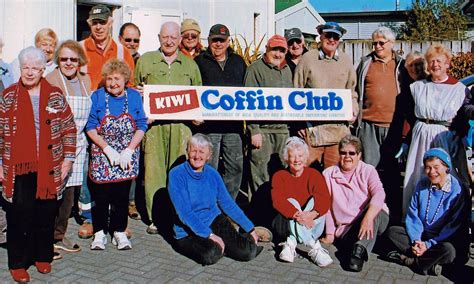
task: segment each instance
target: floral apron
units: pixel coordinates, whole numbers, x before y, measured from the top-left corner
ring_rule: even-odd
[[[106,93],[105,101],[106,114],[102,120],[97,132],[105,141],[110,146],[120,153],[129,145],[136,131],[136,125],[134,119],[128,112],[128,96],[125,90],[125,101],[123,111],[120,116],[114,116],[110,114],[108,102],[110,94]],[[110,183],[133,179],[137,177],[139,169],[139,147],[136,147],[132,156],[131,168],[124,171],[119,165],[113,166],[100,148],[94,142],[91,147],[91,154],[89,176],[96,183]]]

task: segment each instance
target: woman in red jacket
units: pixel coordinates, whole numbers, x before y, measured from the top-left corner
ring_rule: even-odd
[[[19,82],[4,90],[0,103],[0,179],[3,184],[3,196],[8,202],[6,207],[8,232],[7,250],[10,273],[16,282],[29,282],[29,276],[26,270],[33,262],[40,273],[50,273],[53,256],[53,237],[57,198],[60,197],[75,158],[76,140],[76,128],[70,108],[60,89],[50,85],[42,76],[45,69],[46,57],[39,49],[29,47],[20,52],[19,58],[21,73]]]
[[[273,222],[274,231],[279,238],[286,238],[286,241],[280,244],[283,248],[279,256],[282,261],[289,262],[293,262],[296,254],[295,248],[298,242],[302,243],[311,248],[308,255],[318,266],[323,267],[328,265],[333,262],[326,249],[322,247],[318,239],[323,232],[325,221],[325,215],[329,208],[330,204],[330,197],[326,183],[323,177],[317,170],[307,167],[307,163],[309,155],[309,150],[307,144],[301,139],[297,137],[290,137],[286,141],[282,159],[287,163],[288,168],[275,173],[272,179],[272,196],[273,206],[279,213]]]

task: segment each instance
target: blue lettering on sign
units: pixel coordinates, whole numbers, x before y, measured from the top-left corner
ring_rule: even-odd
[[[328,96],[314,96],[312,91],[305,92],[303,91],[294,91],[290,93],[288,99],[289,105],[296,110],[304,110],[302,109],[311,110],[341,110],[343,107],[343,101],[341,97],[337,96],[335,92],[328,92]]]
[[[250,90],[246,92],[242,90],[239,90],[235,92],[234,96],[227,94],[220,95],[219,91],[214,89],[208,89],[201,94],[201,102],[203,107],[210,110],[214,110],[220,108],[224,110],[229,111],[233,109],[238,110],[282,110],[283,108],[282,98],[279,96],[264,95],[261,89],[255,90]]]

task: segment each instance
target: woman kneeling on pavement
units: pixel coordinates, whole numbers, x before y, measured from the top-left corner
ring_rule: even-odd
[[[19,58],[21,75],[19,82],[4,90],[0,99],[0,180],[3,186],[3,196],[6,200],[5,207],[8,230],[7,252],[8,256],[8,267],[15,282],[28,282],[31,278],[26,270],[33,264],[40,273],[51,273],[51,263],[53,259],[53,243],[54,225],[57,206],[57,199],[61,194],[75,158],[76,138],[76,129],[72,113],[66,100],[59,88],[51,86],[42,76],[45,69],[46,57],[39,49],[30,47],[20,51]]]
[[[422,274],[441,275],[442,265],[453,263],[459,252],[467,250],[461,248],[469,237],[463,233],[463,220],[467,220],[462,212],[465,205],[465,197],[459,181],[451,174],[452,164],[449,154],[441,148],[433,148],[425,152],[423,159],[424,169],[426,176],[419,181],[410,202],[406,217],[405,227],[393,226],[388,229],[388,236],[397,249],[387,254],[388,259],[410,267]],[[462,260],[462,256],[457,259]]]
[[[327,266],[333,262],[326,249],[322,247],[318,239],[322,235],[325,223],[325,215],[329,208],[331,202],[326,183],[323,176],[316,170],[307,167],[307,162],[309,155],[309,150],[305,141],[297,137],[291,137],[286,140],[282,155],[282,158],[288,166],[286,170],[281,170],[275,173],[272,179],[272,196],[273,206],[279,213],[275,218],[273,222],[274,230],[279,238],[285,238],[286,242],[280,243],[283,247],[279,257],[282,261],[289,262],[293,262],[296,255],[296,247],[297,243],[303,243],[311,249],[308,254],[314,263],[321,267]]]
[[[335,242],[336,247],[344,252],[350,252],[349,262],[347,266],[348,270],[358,272],[362,270],[364,262],[368,260],[368,255],[372,250],[378,236],[382,235],[386,228],[389,220],[388,208],[385,202],[385,193],[377,171],[374,167],[361,161],[362,151],[361,141],[356,136],[348,135],[339,141],[339,153],[340,157],[338,165],[328,168],[323,172],[332,200],[330,211],[326,218],[326,235],[321,241],[328,244]]]
[[[138,175],[140,143],[147,128],[147,119],[144,112],[141,96],[138,91],[126,87],[130,77],[130,71],[127,64],[117,59],[111,59],[103,66],[102,73],[105,83],[105,87],[99,89],[92,94],[92,107],[86,127],[86,132],[92,141],[89,176],[92,181],[91,196],[95,204],[92,209],[94,237],[90,248],[94,250],[104,250],[107,242],[106,232],[112,234],[112,243],[120,250],[132,249],[131,244],[126,235],[125,230],[127,226],[129,192],[132,181]]]
[[[206,164],[212,154],[212,143],[209,137],[199,133],[192,136],[188,142],[187,149],[188,160],[172,169],[169,174],[168,188],[170,197],[178,217],[174,224],[175,246],[176,251],[203,265],[215,264],[224,254],[229,257],[241,261],[248,261],[253,259],[262,251],[263,247],[257,246],[258,237],[253,224],[237,205],[228,192],[220,175],[213,167]],[[237,224],[244,233],[237,231],[230,219]]]

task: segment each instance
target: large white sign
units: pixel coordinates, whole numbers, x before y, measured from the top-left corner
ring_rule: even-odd
[[[144,85],[144,107],[148,118],[159,120],[261,120],[290,121],[294,120],[329,121],[346,121],[352,119],[352,103],[350,90],[346,89],[263,88],[257,87],[234,87],[155,85]]]

